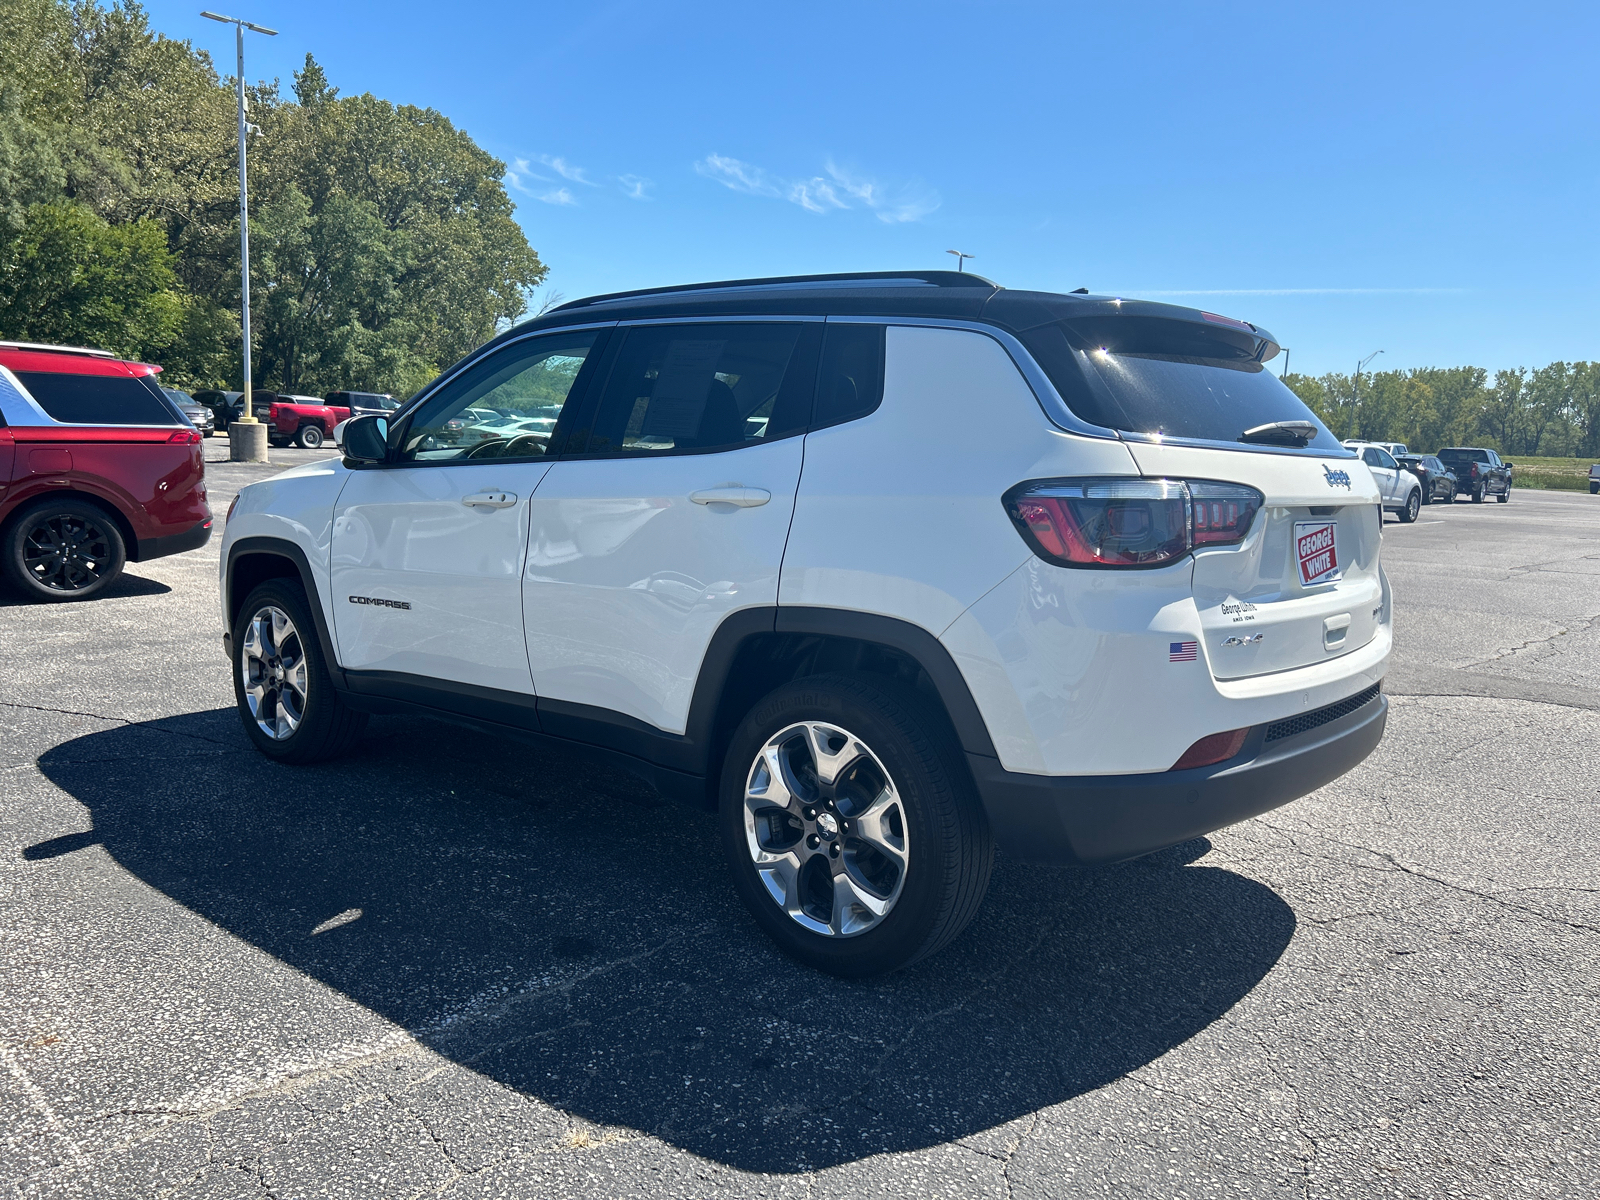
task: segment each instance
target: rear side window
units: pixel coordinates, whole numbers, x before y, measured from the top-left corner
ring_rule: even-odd
[[[590,420],[586,439],[580,432],[569,452],[606,455],[717,450],[780,438],[803,430],[811,400],[820,327],[814,324],[754,323],[694,324],[634,327],[625,332]]]
[[[1311,422],[1319,431],[1307,446],[1325,453],[1341,453],[1342,446],[1305,404],[1253,356],[1254,337],[1224,329],[1199,328],[1190,322],[1156,318],[1118,317],[1051,323],[1018,335],[1074,414],[1088,423],[1126,432],[1231,443],[1247,430],[1282,421]]]
[[[876,410],[883,398],[885,326],[842,323],[828,325],[818,375],[815,409],[811,424],[817,428],[859,418]]]
[[[179,425],[187,422],[154,385],[147,384],[144,378],[98,375],[82,375],[47,372],[16,372],[17,376],[43,410],[55,420],[64,423],[94,425]]]

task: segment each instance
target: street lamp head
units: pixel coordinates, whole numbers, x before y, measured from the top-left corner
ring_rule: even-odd
[[[277,31],[240,19],[202,10],[200,16],[224,23],[232,23],[238,26],[269,36],[277,36]]]

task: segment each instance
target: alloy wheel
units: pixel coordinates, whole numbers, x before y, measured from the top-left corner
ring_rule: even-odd
[[[881,761],[860,739],[841,727],[819,722],[802,722],[785,727],[763,744],[746,777],[743,818],[747,845],[758,876],[772,900],[803,928],[827,937],[852,937],[873,929],[891,912],[902,891],[910,854],[907,814],[897,788]]]
[[[241,649],[240,668],[245,697],[252,717],[263,732],[275,740],[287,739],[299,728],[305,716],[308,672],[304,647],[299,632],[286,612],[272,604],[259,609],[249,620]]]
[[[73,513],[42,514],[24,533],[22,541],[22,556],[25,569],[40,586],[51,591],[66,593],[82,591],[99,582],[115,557],[110,537],[104,528],[94,521]]]

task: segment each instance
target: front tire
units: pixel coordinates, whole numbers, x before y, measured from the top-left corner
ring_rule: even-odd
[[[877,677],[828,675],[804,678],[778,688],[755,705],[733,736],[722,771],[720,814],[724,848],[737,890],[757,923],[788,955],[819,970],[842,977],[863,977],[893,971],[934,953],[958,935],[974,917],[986,890],[994,858],[988,822],[946,720],[913,691]]]
[[[121,575],[126,559],[126,545],[116,522],[99,506],[70,496],[48,496],[27,506],[8,524],[3,541],[4,573],[14,586],[33,599],[49,602],[87,600],[104,591]]]
[[[1497,503],[1503,504],[1509,501],[1511,490],[1511,486],[1508,482],[1496,497]]]
[[[299,446],[305,449],[312,450],[320,448],[325,440],[322,429],[314,425],[307,425],[300,428],[297,434],[296,440]]]
[[[306,596],[298,581],[273,578],[253,589],[240,609],[232,635],[233,659],[231,666],[238,710],[247,734],[260,752],[278,761],[300,764],[324,760],[345,754],[356,743],[367,722],[367,714],[346,707],[333,685]]]
[[[1417,518],[1420,510],[1421,500],[1420,489],[1414,489],[1409,493],[1404,507],[1400,510],[1399,518],[1402,523],[1413,523]]]

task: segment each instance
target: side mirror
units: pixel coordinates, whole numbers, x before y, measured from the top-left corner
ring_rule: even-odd
[[[347,460],[358,463],[381,463],[387,459],[388,422],[385,418],[374,416],[361,416],[352,418],[342,423],[336,434],[336,438]],[[342,431],[342,437],[337,436]]]
[[[1503,461],[1503,465],[1508,469],[1514,468],[1515,463],[1508,461]]]

